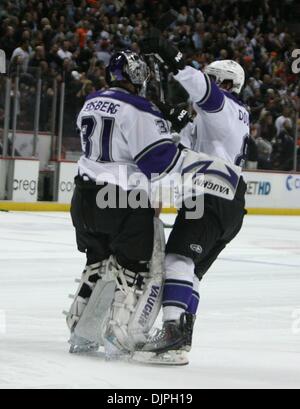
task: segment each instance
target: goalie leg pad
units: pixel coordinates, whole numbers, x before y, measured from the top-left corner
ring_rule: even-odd
[[[134,344],[128,332],[128,326],[131,316],[135,310],[139,297],[142,293],[143,279],[141,274],[137,274],[123,268],[116,262],[116,269],[118,270],[117,277],[116,292],[115,290],[113,305],[112,303],[111,317],[105,338],[106,337],[107,345],[112,344],[116,346],[119,350],[130,351],[134,351]]]
[[[111,307],[114,296],[116,285],[116,274],[114,270],[114,259],[111,257],[110,259],[86,268],[83,274],[79,287],[67,318],[68,325],[75,339],[83,339],[95,344],[103,345],[103,337],[110,314]]]
[[[69,313],[67,315],[67,324],[70,330],[73,331],[81,317],[87,305],[92,293],[106,266],[106,262],[101,262],[103,263],[99,263],[87,266],[84,271],[80,280],[78,289],[74,297],[74,301],[71,306]]]
[[[135,346],[142,345],[146,343],[148,338],[148,335],[154,324],[161,308],[163,291],[163,284],[162,280],[152,279],[146,284],[146,288],[143,294],[140,298],[135,309],[134,314],[132,314],[131,318],[128,325],[128,333],[132,340]]]
[[[148,335],[154,324],[158,316],[162,303],[163,288],[165,273],[165,249],[166,245],[165,238],[164,223],[158,218],[154,218],[154,243],[152,259],[150,265],[150,279],[146,281],[145,287],[142,295],[140,298],[134,313],[131,318],[128,328],[131,337],[136,345],[147,343]]]
[[[109,281],[99,280],[96,285],[87,305],[74,331],[77,336],[98,344],[104,346],[104,342],[103,338],[110,315],[111,306],[114,296],[116,285],[115,281]]]
[[[153,255],[150,267],[150,272],[143,274],[136,274],[123,269],[119,265],[119,276],[118,289],[115,295],[115,301],[113,305],[111,322],[107,334],[107,338],[112,343],[117,344],[126,350],[131,351],[135,350],[138,345],[143,344],[147,341],[148,334],[155,322],[161,308],[163,287],[164,271],[165,241],[163,222],[156,218],[154,222],[155,228],[155,235]]]

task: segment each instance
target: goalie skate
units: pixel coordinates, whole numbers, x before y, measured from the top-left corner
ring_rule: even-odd
[[[69,341],[70,347],[70,351],[69,349],[70,354],[83,354],[94,353],[98,351],[100,346],[96,342],[92,342],[85,339],[81,337],[77,336],[76,336],[73,332]]]

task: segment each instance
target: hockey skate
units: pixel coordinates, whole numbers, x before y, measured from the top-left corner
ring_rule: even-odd
[[[162,330],[158,330],[141,349],[140,352],[136,352],[134,359],[139,362],[148,363],[158,365],[188,365],[189,362],[187,352],[191,352],[193,329],[195,321],[195,316],[190,314],[182,314],[180,320],[176,321],[169,321],[165,322]]]
[[[164,353],[170,351],[174,351],[183,350],[187,352],[190,352],[192,344],[192,337],[195,318],[192,314],[182,314],[180,320],[176,321],[168,321],[164,323],[163,328],[151,337],[147,344],[146,343],[141,351],[147,352]]]
[[[69,341],[70,347],[70,351],[69,349],[70,354],[85,354],[94,353],[98,351],[100,347],[100,345],[94,342],[92,342],[78,336],[76,336],[74,332],[72,332],[71,337]]]

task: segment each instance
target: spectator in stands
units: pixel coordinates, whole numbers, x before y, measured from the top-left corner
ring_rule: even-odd
[[[30,58],[30,55],[32,51],[32,49],[30,46],[29,40],[23,40],[20,46],[16,48],[13,52],[11,59],[12,65],[14,65],[19,66],[22,70],[23,72],[27,72],[28,67]]]
[[[256,168],[261,169],[268,170],[272,169],[272,155],[273,151],[272,138],[272,131],[274,130],[273,119],[272,115],[267,111],[262,117],[259,122],[255,124],[253,123],[251,127],[250,140],[249,152],[248,163],[248,168],[252,169]]]
[[[4,31],[2,38],[0,38],[0,48],[4,50],[8,59],[11,59],[13,53],[15,48],[15,29],[13,26],[9,26],[9,24]]]
[[[58,57],[63,61],[67,59],[71,60],[73,56],[71,52],[70,51],[70,43],[67,41],[63,41],[63,42],[57,53]]]
[[[294,142],[293,127],[291,123],[287,118],[283,125],[280,133],[276,139],[276,143],[274,145],[274,168],[284,171],[289,171],[293,170],[294,145],[296,144]]]
[[[257,139],[259,135],[260,129],[258,124],[254,124],[256,125],[251,125],[250,132],[249,142],[248,151],[248,156],[246,164],[246,168],[250,170],[256,170],[258,167],[258,152]]]
[[[299,48],[294,33],[288,29],[289,20],[293,18],[292,7],[297,3],[292,0],[232,0],[228,1],[220,0],[209,1],[205,0],[65,0],[27,0],[2,0],[0,11],[0,48],[5,50],[10,61],[10,73],[15,76],[18,66],[21,72],[32,77],[33,81],[37,78],[34,70],[41,68],[43,80],[47,82],[43,90],[44,102],[53,92],[53,80],[57,79],[59,84],[64,77],[68,85],[74,87],[68,96],[69,121],[74,121],[78,107],[77,100],[82,99],[88,90],[105,88],[105,67],[108,63],[111,55],[116,49],[128,47],[138,51],[138,42],[147,32],[149,26],[157,21],[163,12],[174,7],[179,13],[177,22],[164,32],[164,36],[179,45],[189,63],[198,69],[202,69],[213,60],[229,58],[237,60],[245,68],[247,79],[244,94],[244,100],[251,108],[253,124],[260,130],[260,144],[269,147],[259,151],[268,153],[259,163],[269,167],[270,143],[275,152],[278,141],[286,141],[293,137],[286,126],[286,119],[292,126],[295,119],[295,111],[299,109],[300,77],[292,73],[290,60],[293,49]],[[173,102],[179,97],[181,102],[188,97],[179,89],[171,89]],[[65,136],[75,136],[73,128],[65,126]],[[50,122],[43,114],[41,127],[45,130]],[[81,78],[77,84],[72,75],[72,71],[77,71]],[[22,88],[25,97],[33,99],[27,87]],[[166,78],[167,85],[172,84],[172,79]],[[288,154],[288,148],[279,151]],[[279,166],[276,158],[274,165]],[[290,144],[280,143],[281,146]]]
[[[291,118],[291,111],[290,107],[286,106],[288,107],[284,107],[282,115],[279,117],[277,119],[275,123],[276,128],[277,132],[277,136],[280,136],[281,133],[288,129],[292,129],[293,123],[293,122]]]

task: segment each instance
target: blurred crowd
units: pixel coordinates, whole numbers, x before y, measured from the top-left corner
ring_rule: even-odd
[[[106,87],[105,70],[113,51],[128,48],[139,51],[138,44],[162,13],[172,7],[179,12],[177,22],[164,32],[164,36],[177,44],[184,53],[189,64],[200,70],[216,59],[235,59],[245,68],[247,81],[242,98],[252,111],[251,142],[249,166],[264,169],[290,170],[293,165],[293,158],[297,112],[299,112],[300,76],[291,73],[292,51],[297,48],[296,40],[289,26],[297,0],[171,0],[1,0],[0,11],[0,49],[4,49],[10,63],[9,70],[12,77],[20,74],[18,129],[32,129],[36,91],[36,80],[40,75],[43,81],[42,92],[40,128],[44,132],[50,129],[52,100],[54,95],[53,83],[56,79],[58,87],[64,79],[66,86],[64,133],[66,137],[76,136],[75,127],[75,117],[88,93]],[[167,82],[169,97],[175,104],[186,101],[187,95],[169,78]],[[3,78],[0,82],[0,127],[3,119],[4,87]]]

